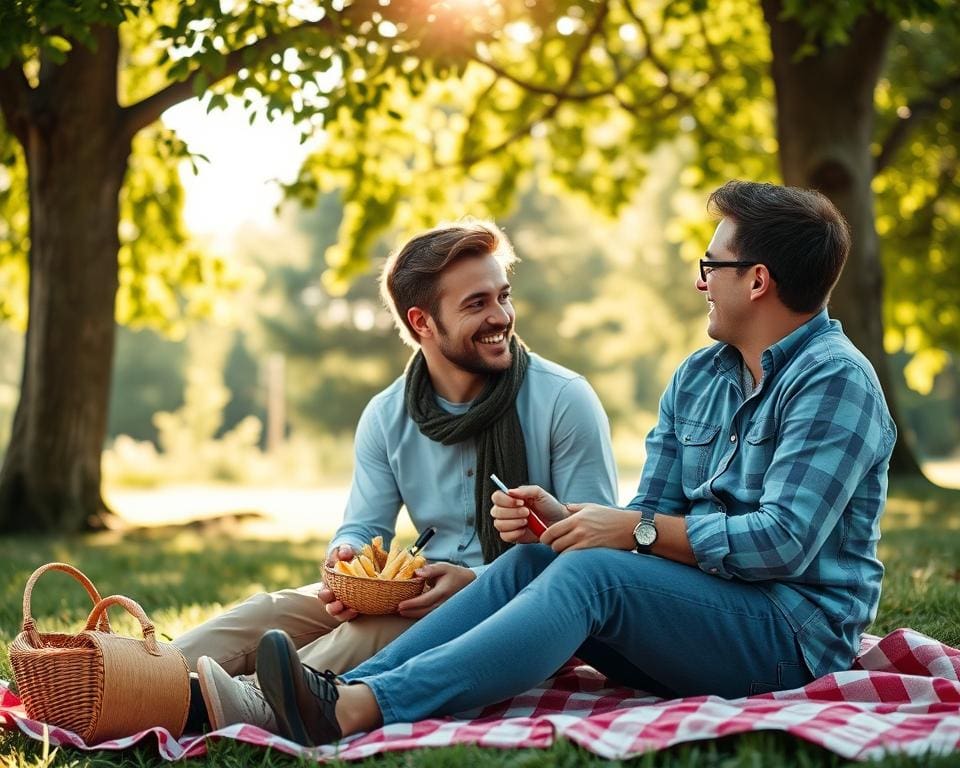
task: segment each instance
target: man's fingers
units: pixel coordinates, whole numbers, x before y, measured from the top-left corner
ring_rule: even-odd
[[[436,579],[445,574],[448,565],[444,563],[435,563],[433,564],[427,564],[420,567],[415,571],[416,575],[425,578],[428,582]]]
[[[537,485],[523,485],[515,488],[511,489],[511,495],[526,499],[534,499],[540,497],[546,493],[543,488]]]
[[[336,600],[336,598],[332,590],[328,587],[324,586],[318,592],[318,599],[324,603],[328,604]]]
[[[536,536],[525,527],[517,531],[509,532],[501,532],[500,535],[501,539],[509,543],[521,543],[525,544],[530,543],[536,543],[540,540]]]
[[[572,529],[553,538],[549,545],[555,552],[560,553],[568,550],[581,548],[582,543],[574,530]]]
[[[326,558],[325,565],[332,568],[338,560],[347,561],[352,560],[355,555],[354,551],[351,545],[340,545],[340,546],[329,551]]]
[[[490,514],[496,520],[525,519],[529,511],[523,503],[517,500],[519,505],[514,507],[507,507],[495,506],[491,508]]]
[[[495,519],[494,522],[494,527],[500,532],[510,532],[526,528],[528,518],[526,516],[517,518]]]
[[[544,533],[540,536],[539,541],[544,544],[553,547],[553,543],[558,539],[572,532],[575,526],[575,521],[572,517],[559,521],[550,525]]]
[[[409,611],[415,611],[435,605],[445,599],[445,595],[438,594],[439,590],[432,589],[426,591],[417,597],[411,598],[402,602],[398,605],[398,612],[405,616]]]
[[[523,499],[512,496],[497,490],[492,494],[491,498],[495,506],[506,508],[521,506],[525,503]]]
[[[340,621],[351,621],[359,615],[357,611],[351,608],[346,607],[340,600],[335,600],[325,605],[327,612],[334,618]]]

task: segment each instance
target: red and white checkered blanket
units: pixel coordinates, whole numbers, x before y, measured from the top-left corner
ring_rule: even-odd
[[[346,740],[337,746],[307,749],[252,726],[236,725],[202,736],[183,736],[178,742],[165,729],[155,728],[130,737],[95,745],[86,745],[74,734],[27,719],[18,698],[0,681],[0,727],[17,727],[29,737],[85,749],[122,749],[155,735],[161,756],[170,760],[204,754],[209,738],[230,738],[324,761],[335,756],[345,760],[364,758],[381,752],[463,744],[502,748],[547,748],[561,736],[602,757],[622,759],[685,742],[762,730],[783,730],[851,759],[876,758],[888,753],[946,753],[960,750],[960,651],[911,630],[902,628],[883,638],[866,637],[853,670],[825,676],[800,689],[731,700],[708,696],[665,701],[631,689],[606,687],[606,679],[588,666],[568,667],[544,685],[495,706],[453,718],[433,719],[411,724],[396,724]]]

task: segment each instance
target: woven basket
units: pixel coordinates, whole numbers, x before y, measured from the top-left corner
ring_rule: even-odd
[[[396,613],[399,603],[419,595],[423,592],[425,585],[423,577],[405,580],[394,580],[367,578],[342,574],[325,565],[324,572],[324,579],[326,583],[342,603],[362,614],[381,615]]]
[[[156,642],[154,627],[138,604],[127,597],[116,595],[101,599],[96,589],[82,572],[65,563],[50,563],[36,570],[28,580],[24,593],[22,630],[9,646],[9,654],[18,690],[29,718],[69,730],[79,735],[86,744],[94,744],[135,733],[156,726],[164,727],[177,739],[182,733],[189,708],[189,674],[183,655],[171,645]],[[37,632],[31,613],[31,594],[38,577],[51,569],[69,573],[84,586],[94,603],[84,630],[75,635]],[[120,604],[139,621],[143,632],[143,640],[119,636],[112,632],[107,617],[107,608]]]

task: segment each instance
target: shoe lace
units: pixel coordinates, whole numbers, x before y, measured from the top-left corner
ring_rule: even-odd
[[[244,677],[239,677],[235,679],[240,683],[244,692],[247,703],[256,709],[273,717],[273,711],[264,696],[256,682]]]
[[[334,672],[328,669],[322,672],[308,665],[303,664],[304,669],[309,670],[312,674],[307,677],[308,686],[313,694],[320,699],[327,701],[336,701],[339,697],[339,693],[337,689],[337,683],[343,683],[342,679]]]

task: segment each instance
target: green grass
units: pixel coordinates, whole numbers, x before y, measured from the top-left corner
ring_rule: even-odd
[[[141,601],[162,635],[172,637],[252,592],[314,582],[326,543],[318,540],[297,543],[251,540],[231,533],[229,520],[220,524],[157,529],[126,534],[105,533],[73,538],[0,537],[0,678],[11,679],[6,647],[20,628],[23,585],[36,566],[57,559],[75,564],[91,578],[103,594],[121,592]],[[881,556],[887,567],[879,615],[871,631],[881,634],[906,625],[960,647],[960,494],[920,484],[894,486],[882,526]],[[387,754],[360,763],[385,768],[414,765],[435,768],[470,766],[497,768],[562,768],[566,766],[668,766],[672,768],[753,768],[772,765],[821,767],[848,765],[846,761],[822,749],[780,733],[769,732],[688,744],[622,762],[607,762],[564,741],[547,750],[501,750],[459,747]],[[86,753],[69,749],[49,749],[16,733],[0,731],[0,766],[125,767],[167,765],[150,745],[117,753]],[[35,592],[32,611],[41,631],[77,631],[91,607],[83,589],[61,573],[44,575]],[[231,741],[212,742],[208,756],[192,761],[191,765],[244,766],[288,766],[301,762],[287,756]],[[960,766],[960,752],[938,758],[891,757],[878,763],[883,766]],[[135,621],[115,608],[110,619],[119,632],[136,632]]]

